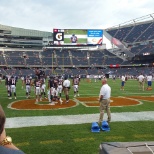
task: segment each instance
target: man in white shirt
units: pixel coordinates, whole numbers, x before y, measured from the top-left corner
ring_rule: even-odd
[[[111,87],[107,84],[107,79],[105,78],[103,79],[102,80],[102,86],[100,90],[99,98],[100,106],[100,113],[99,122],[97,123],[101,124],[103,121],[104,111],[106,110],[108,118],[107,120],[108,124],[111,120],[111,117],[110,104],[111,91]]]
[[[70,86],[70,82],[66,76],[65,76],[63,84],[63,88],[66,99],[66,103],[70,102],[69,101],[69,94]]]
[[[150,72],[149,75],[147,77],[147,83],[148,85],[147,90],[151,90],[152,82],[152,74]]]
[[[142,73],[137,77],[137,79],[139,83],[139,90],[143,90],[144,92],[144,88],[145,78]]]
[[[126,79],[124,75],[122,75],[121,78],[121,89],[119,89],[124,91],[124,87]]]

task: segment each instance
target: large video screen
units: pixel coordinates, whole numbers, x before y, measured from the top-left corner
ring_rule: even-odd
[[[103,30],[91,29],[86,30],[88,29],[53,29],[53,37],[54,45],[101,45],[102,43],[103,34]]]

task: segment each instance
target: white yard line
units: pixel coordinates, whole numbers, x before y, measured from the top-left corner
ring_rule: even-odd
[[[18,128],[36,126],[43,126],[54,125],[58,125],[77,124],[81,124],[88,123],[97,122],[99,117],[99,113],[97,114],[90,114],[74,115],[70,115],[52,116],[43,116],[25,117],[21,117],[7,118],[5,127],[8,128]],[[137,121],[154,121],[154,111],[149,111],[147,112],[130,112],[116,113],[112,113],[112,122],[116,122]],[[107,119],[106,113],[105,112],[104,120]]]

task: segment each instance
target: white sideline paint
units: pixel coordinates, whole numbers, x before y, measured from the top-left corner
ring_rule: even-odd
[[[58,125],[77,124],[81,124],[88,123],[97,122],[99,118],[99,113],[97,114],[90,114],[74,115],[70,115],[52,116],[42,116],[24,117],[19,117],[7,118],[6,121],[5,128],[18,128],[36,126],[43,126],[54,125]],[[153,121],[154,119],[154,111],[150,111],[146,112],[129,112],[115,113],[111,113],[112,119],[111,123],[112,122],[116,122],[137,121]],[[103,119],[106,120],[107,118],[106,112]]]

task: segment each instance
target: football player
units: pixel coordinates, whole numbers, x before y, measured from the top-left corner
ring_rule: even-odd
[[[47,99],[46,94],[46,86],[45,81],[46,83],[45,78],[41,78],[42,85],[41,88],[41,98],[44,94],[44,98]]]
[[[30,97],[31,89],[32,79],[31,81],[30,76],[27,76],[25,80],[24,79],[24,83],[26,87],[26,97],[29,98]]]
[[[73,33],[70,39],[72,43],[77,43],[78,40],[76,35],[74,34]]]
[[[59,76],[58,83],[58,88],[57,88],[59,96],[59,100],[62,105],[63,100],[62,102],[61,95],[62,91],[63,87],[62,88],[63,83],[63,79]]]
[[[0,84],[2,84],[2,77],[3,77],[1,73],[0,75]]]
[[[25,77],[23,76],[21,76],[22,88],[23,89],[25,83],[24,79],[25,81]]]
[[[79,96],[79,89],[78,91],[79,85],[79,80],[78,76],[74,76],[73,81],[72,79],[72,84],[74,91],[74,97]]]
[[[48,104],[53,105],[55,105],[54,101],[53,103],[53,98],[54,94],[53,96],[54,90],[54,77],[52,76],[50,76],[50,78],[48,82],[48,98],[50,103]]]
[[[5,85],[7,90],[8,98],[10,97],[10,82],[11,76],[9,75],[7,75],[5,79]]]
[[[17,81],[15,77],[13,76],[12,75],[9,83],[10,85],[10,95],[9,99],[12,99],[12,93],[14,93],[14,97],[16,100],[16,83]]]
[[[40,98],[40,101],[42,101],[41,94],[41,88],[42,84],[40,80],[38,78],[37,76],[34,81],[35,90],[36,102],[37,103]]]

